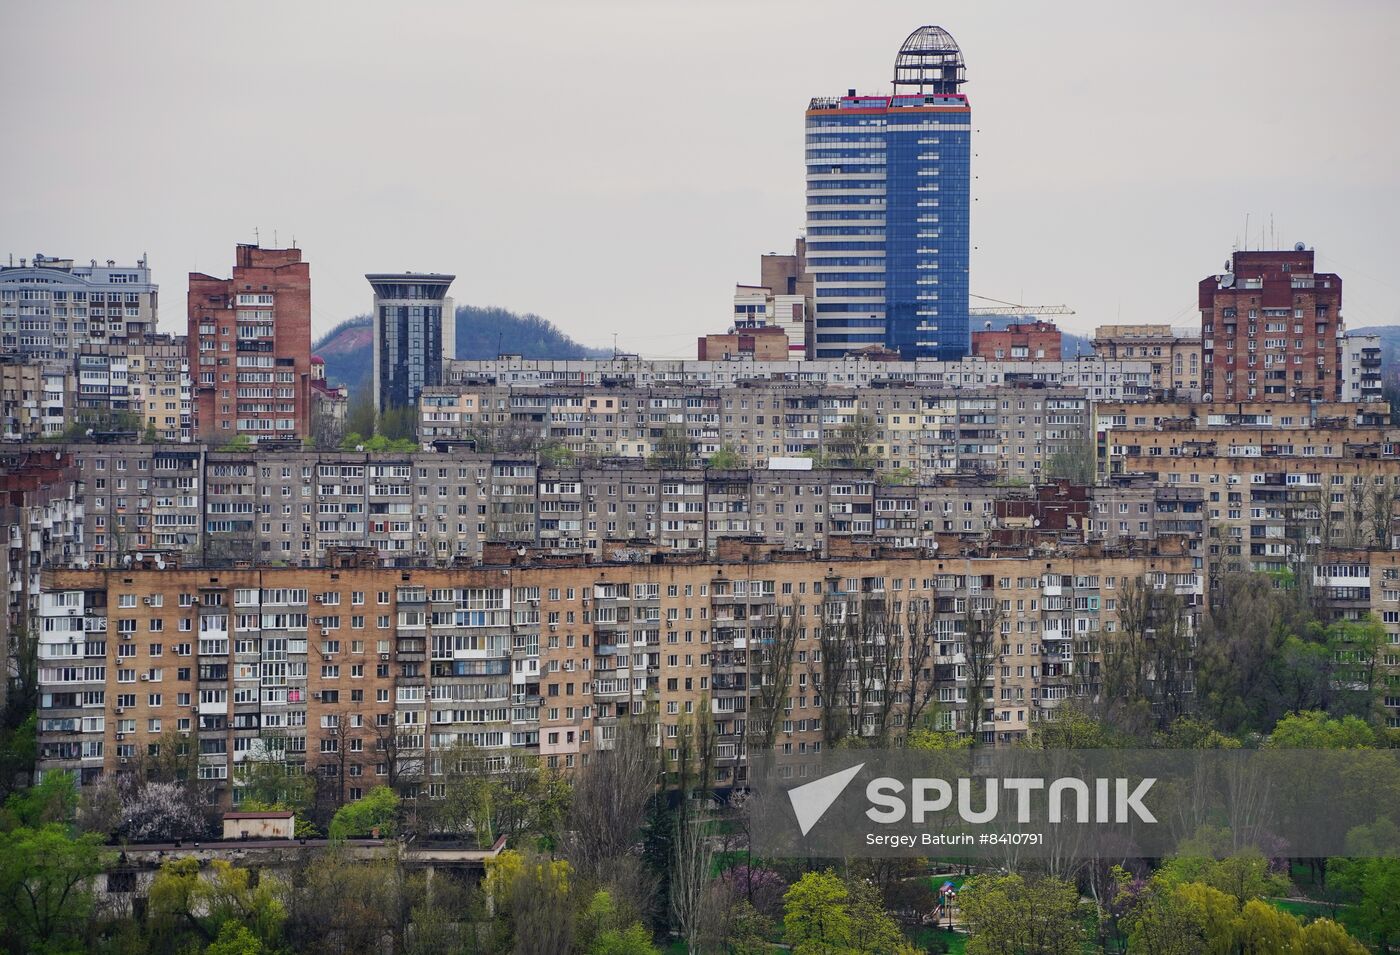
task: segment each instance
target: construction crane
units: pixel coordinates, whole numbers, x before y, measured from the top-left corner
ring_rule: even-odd
[[[970,298],[997,303],[996,306],[969,308],[969,316],[1060,316],[1077,314],[1074,310],[1064,305],[1028,306],[978,295],[970,294]]]

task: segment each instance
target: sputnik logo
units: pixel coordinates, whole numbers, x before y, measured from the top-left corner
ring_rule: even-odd
[[[789,790],[788,795],[803,837],[807,835],[865,765],[862,763]]]

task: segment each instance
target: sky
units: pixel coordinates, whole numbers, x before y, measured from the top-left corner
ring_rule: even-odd
[[[1308,244],[1345,282],[1343,315],[1350,327],[1400,323],[1400,126],[1398,122],[1400,5],[1386,0],[1148,4],[779,0],[596,0],[561,2],[85,2],[0,4],[0,255],[134,261],[146,252],[162,288],[162,330],[183,332],[186,273],[230,274],[236,242],[297,243],[312,266],[314,332],[371,307],[366,272],[405,270],[454,273],[456,301],[540,313],[579,341],[664,357],[693,357],[695,335],[727,328],[735,282],[757,282],[759,254],[789,251],[803,224],[803,112],[811,96],[887,92],[895,54],[908,32],[930,21],[948,29],[963,48],[974,120],[972,292],[995,299],[1073,307],[1061,327],[1084,333],[1105,322],[1193,323],[1197,281],[1221,270],[1232,248]]]

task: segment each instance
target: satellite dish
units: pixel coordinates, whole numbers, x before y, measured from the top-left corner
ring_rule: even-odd
[[[1235,277],[1233,272],[1228,272],[1228,271],[1219,276],[1218,280],[1221,288],[1228,288],[1234,285]]]
[[[1294,252],[1302,252],[1306,250],[1306,246],[1305,243],[1300,241],[1295,243],[1294,248]]]

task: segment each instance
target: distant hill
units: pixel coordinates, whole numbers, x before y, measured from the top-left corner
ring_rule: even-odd
[[[502,354],[516,354],[535,359],[576,359],[610,356],[611,350],[592,348],[579,344],[545,319],[533,314],[521,315],[502,308],[463,305],[456,309],[456,357],[462,359],[490,359]],[[372,377],[373,338],[371,315],[360,315],[343,322],[313,344],[313,353],[325,359],[328,379],[333,383],[347,385],[355,392],[368,387]]]

